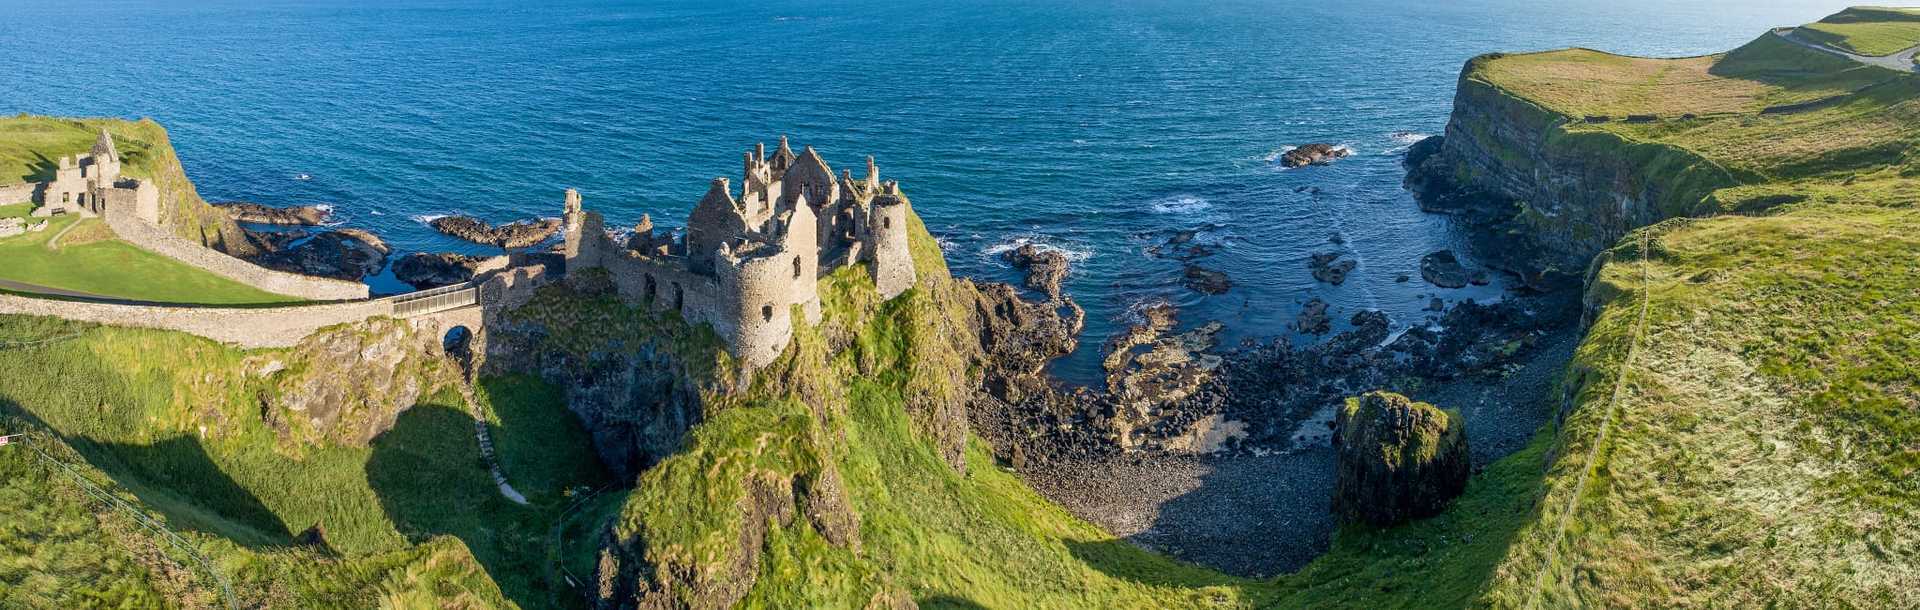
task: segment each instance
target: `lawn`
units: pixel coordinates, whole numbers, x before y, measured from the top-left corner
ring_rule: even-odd
[[[0,279],[109,297],[148,301],[209,304],[253,304],[294,302],[298,299],[266,292],[111,238],[110,232],[101,220],[67,216],[50,219],[47,229],[0,240]],[[57,236],[61,238],[52,248],[47,244]],[[0,214],[15,207],[0,208]]]
[[[1802,37],[1861,55],[1874,56],[1891,55],[1920,44],[1920,9],[1901,9],[1866,7],[1855,7],[1803,27],[1798,31]]]

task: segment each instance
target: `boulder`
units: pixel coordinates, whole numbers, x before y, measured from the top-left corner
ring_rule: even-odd
[[[1213,295],[1223,294],[1231,289],[1232,283],[1225,273],[1190,264],[1185,267],[1183,275],[1183,284],[1190,289],[1204,294]]]
[[[1423,278],[1433,285],[1444,288],[1463,288],[1469,283],[1471,276],[1449,249],[1426,254],[1420,261],[1420,269]]]
[[[1349,149],[1324,143],[1312,143],[1298,147],[1283,154],[1280,160],[1283,167],[1293,168],[1311,165],[1325,165],[1334,160],[1345,157],[1351,154]]]
[[[1342,254],[1329,252],[1312,254],[1308,265],[1314,278],[1319,281],[1337,285],[1343,284],[1348,274],[1357,267],[1357,262],[1351,259],[1342,259]]]
[[[1332,423],[1337,459],[1332,511],[1342,522],[1384,527],[1435,515],[1465,489],[1472,468],[1463,423],[1457,412],[1450,412],[1388,392],[1374,392],[1347,400]]]

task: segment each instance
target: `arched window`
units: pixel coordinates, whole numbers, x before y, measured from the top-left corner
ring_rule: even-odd
[[[773,305],[764,305],[761,311],[764,321],[770,322],[773,316]]]
[[[793,278],[797,280],[801,278],[803,274],[803,265],[801,257],[796,256],[793,260]]]

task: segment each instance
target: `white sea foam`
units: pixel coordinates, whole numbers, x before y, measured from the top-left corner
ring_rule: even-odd
[[[1154,212],[1164,214],[1186,214],[1203,211],[1211,208],[1211,203],[1206,199],[1196,195],[1186,194],[1180,194],[1154,201],[1150,205]]]
[[[297,173],[292,176],[293,180],[302,181],[308,181],[312,179],[312,177],[310,174],[302,173]]]
[[[453,215],[445,213],[435,213],[433,214],[422,214],[410,216],[410,219],[421,224],[429,224],[433,221]]]
[[[1432,136],[1429,134],[1410,131],[1397,131],[1391,133],[1388,137],[1395,145],[1385,150],[1382,154],[1393,155],[1402,154],[1419,142]]]
[[[1025,235],[1008,238],[982,249],[982,255],[991,260],[996,260],[1003,254],[1030,244],[1042,251],[1060,252],[1071,262],[1077,263],[1092,257],[1093,251],[1081,245],[1057,243],[1053,238],[1041,235]]]

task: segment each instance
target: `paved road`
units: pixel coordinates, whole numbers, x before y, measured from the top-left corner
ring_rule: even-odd
[[[1777,35],[1791,42],[1810,48],[1851,59],[1864,64],[1882,67],[1902,72],[1920,72],[1920,68],[1914,62],[1916,54],[1920,54],[1920,44],[1888,56],[1869,56],[1855,54],[1797,37],[1795,28],[1781,28],[1773,31]]]

